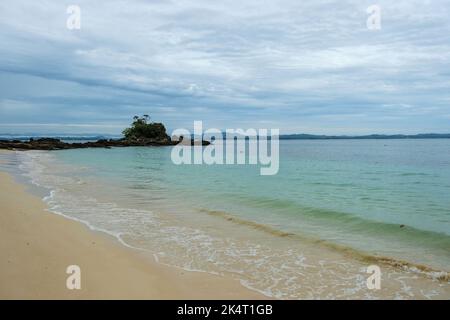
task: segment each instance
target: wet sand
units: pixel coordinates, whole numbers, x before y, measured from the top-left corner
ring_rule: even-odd
[[[190,272],[157,263],[151,255],[125,247],[115,239],[105,234],[92,231],[82,224],[48,212],[42,200],[26,191],[25,187],[15,182],[9,174],[0,171],[0,255],[0,299],[261,299],[267,297],[245,288],[236,279],[197,272]],[[66,272],[68,265],[78,265],[81,269],[81,290],[68,290],[65,282],[69,276]]]

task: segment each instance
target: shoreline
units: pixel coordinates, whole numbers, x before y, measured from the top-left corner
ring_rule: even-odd
[[[355,260],[363,262],[374,263],[385,266],[388,266],[400,270],[410,270],[427,278],[434,279],[445,282],[450,281],[450,274],[447,270],[435,268],[427,265],[404,260],[398,258],[387,256],[372,254],[347,246],[325,240],[321,240],[320,238],[306,237],[298,234],[282,231],[266,225],[231,216],[224,212],[203,210],[205,213],[239,225],[245,225],[249,227],[272,235],[276,237],[285,238],[295,238],[300,240],[305,243],[309,243],[313,245],[319,245],[325,248],[339,252],[350,257]]]
[[[66,207],[60,203],[45,200],[48,194],[41,192],[15,172],[16,166],[27,162],[20,158],[11,160],[7,151],[0,150],[0,248],[5,258],[0,267],[0,299],[22,298],[27,299],[268,299],[331,299],[421,299],[448,298],[448,274],[395,259],[362,255],[355,251],[318,239],[282,232],[264,225],[230,216],[223,212],[212,211],[193,223],[196,227],[214,226],[213,238],[221,239],[231,237],[242,245],[239,249],[244,258],[252,243],[271,241],[256,257],[238,266],[245,272],[237,274],[230,268],[210,268],[207,257],[199,254],[196,268],[183,268],[183,263],[195,256],[196,252],[188,254],[175,245],[166,247],[172,237],[179,234],[164,226],[173,226],[168,217],[159,221],[158,228],[136,229],[138,234],[145,232],[149,237],[145,244],[128,242],[134,238],[121,238],[122,228],[110,228],[91,223],[90,218],[76,214],[80,212],[99,214],[107,222],[113,209],[96,208],[81,196],[67,201],[76,205]],[[375,263],[383,269],[383,289],[379,291],[365,290],[366,267]],[[68,265],[81,265],[83,292],[67,290],[65,285],[68,275],[64,272]],[[287,281],[296,280],[277,287],[271,287],[263,281],[271,281],[272,269],[283,271],[277,274]],[[281,257],[279,261],[262,266],[258,262],[259,257]],[[229,260],[227,254],[216,258],[224,263],[239,264],[240,260]],[[202,248],[203,242],[193,241],[192,246]],[[167,258],[159,255],[161,250],[169,250]],[[100,187],[95,183],[88,180],[85,186]],[[15,255],[20,258],[18,263],[9,257]],[[67,259],[69,254],[74,255],[79,260]],[[87,279],[89,286],[87,292],[83,281]],[[183,226],[192,226],[191,222],[184,221]],[[207,219],[221,219],[227,223],[221,224],[219,220]],[[283,258],[287,254],[295,259]],[[295,252],[301,260],[297,263]],[[153,204],[152,208],[158,211],[158,207]],[[56,185],[65,190],[65,185]],[[31,242],[28,238],[29,233],[33,238]],[[86,276],[86,265],[90,272]],[[54,289],[56,280],[59,288]],[[46,261],[51,261],[50,269]]]
[[[218,276],[202,272],[188,271],[158,263],[150,254],[145,254],[134,249],[126,247],[110,235],[91,230],[85,225],[60,215],[49,212],[44,202],[39,198],[31,194],[8,173],[0,170],[0,250],[2,257],[0,264],[0,299],[270,299],[264,295],[246,288],[237,280],[224,276]],[[66,288],[66,268],[70,265],[79,265],[81,269],[81,290],[70,290]]]

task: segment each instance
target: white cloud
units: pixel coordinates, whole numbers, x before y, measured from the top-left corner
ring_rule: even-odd
[[[81,30],[70,31],[65,27],[67,1],[44,1],[5,0],[0,3],[0,72],[0,81],[6,83],[11,74],[36,76],[43,78],[73,85],[58,85],[59,108],[91,107],[93,112],[80,112],[88,121],[94,117],[109,117],[126,118],[132,105],[135,111],[150,108],[164,116],[190,108],[193,112],[185,118],[215,116],[222,119],[259,123],[275,119],[292,127],[301,121],[306,122],[331,110],[343,117],[327,117],[328,122],[338,122],[339,129],[345,126],[345,118],[356,108],[364,108],[371,118],[386,116],[386,108],[379,114],[382,105],[413,105],[418,114],[427,114],[430,130],[443,131],[442,122],[435,119],[448,113],[450,63],[449,0],[423,1],[377,1],[382,9],[382,30],[375,32],[366,29],[366,8],[373,3],[369,0],[325,1],[308,1],[286,0],[272,1],[250,0],[242,1],[178,0],[78,1],[81,11]],[[46,103],[35,98],[55,97],[55,89],[41,85],[42,89],[38,95],[32,87],[23,87],[21,92],[15,94],[0,87],[0,100],[20,100],[41,110]],[[69,121],[73,113],[62,112],[65,121]],[[87,101],[73,101],[73,89],[78,97]],[[19,115],[9,114],[9,121],[16,121]],[[64,97],[69,97],[71,102],[64,106]],[[170,105],[170,113],[159,109]],[[405,117],[413,116],[405,107]]]

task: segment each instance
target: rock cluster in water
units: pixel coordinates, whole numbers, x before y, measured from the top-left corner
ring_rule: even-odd
[[[169,146],[172,146],[180,143],[184,145],[209,145],[209,141],[199,141],[192,139],[183,139],[182,136],[172,139],[167,135],[165,126],[161,123],[150,122],[150,117],[146,115],[141,116],[134,116],[131,126],[123,130],[124,139],[101,139],[96,141],[72,143],[65,142],[55,138],[41,138],[35,139],[31,138],[27,141],[19,140],[0,140],[0,149],[21,150],[59,150],[85,148],[100,148],[123,147]]]
[[[200,141],[188,140],[183,140],[182,137],[176,141],[171,140],[168,136],[163,138],[158,138],[154,139],[150,138],[126,139],[103,139],[95,141],[79,143],[72,143],[64,142],[59,139],[51,138],[43,138],[35,139],[31,138],[27,141],[17,140],[0,140],[0,149],[17,150],[60,150],[86,148],[100,148],[123,147],[135,147],[158,146],[172,146],[180,143],[194,145],[200,144]],[[201,145],[209,145],[209,141],[201,141]]]

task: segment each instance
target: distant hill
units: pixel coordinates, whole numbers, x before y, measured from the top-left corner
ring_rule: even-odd
[[[122,135],[100,134],[77,134],[79,135],[73,134],[46,134],[48,135],[42,134],[8,134],[4,133],[4,134],[0,133],[0,140],[28,140],[31,138],[35,139],[44,138],[51,138],[58,139],[64,141],[95,141],[103,139],[117,139],[122,137]]]
[[[31,138],[35,139],[44,138],[52,138],[67,141],[76,141],[80,140],[87,141],[95,141],[103,139],[117,139],[122,137],[122,135],[112,134],[63,134],[65,133],[59,134],[37,134],[39,133],[33,134],[34,133],[26,134],[16,134],[0,133],[0,140],[28,140]]]
[[[280,135],[280,140],[332,140],[355,139],[446,139],[450,138],[450,134],[444,134],[426,133],[428,134],[405,135],[401,134],[391,135],[385,135],[377,134],[357,136],[350,136],[344,135],[334,136],[322,135],[302,134]]]
[[[450,139],[450,133],[446,134],[427,133],[425,134],[405,135],[403,134],[390,135],[376,134],[356,136],[350,135],[324,135],[304,134],[300,134],[280,135],[279,138],[281,140],[346,140],[355,139],[353,140],[364,139]],[[243,139],[247,137],[245,136],[237,134],[234,136],[239,139]],[[224,132],[222,133],[223,139],[226,139],[226,133]],[[200,138],[191,134],[191,139]]]

